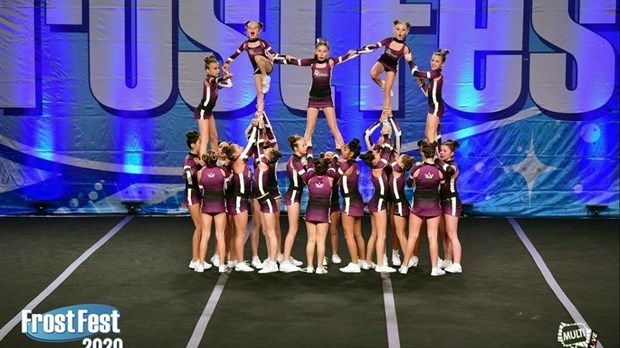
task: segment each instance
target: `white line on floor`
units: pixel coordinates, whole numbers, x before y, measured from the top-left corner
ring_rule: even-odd
[[[383,296],[385,309],[386,321],[388,340],[388,348],[400,348],[400,343],[396,311],[392,285],[391,280],[389,273],[381,273],[382,284],[383,290]]]
[[[519,224],[514,218],[508,218],[509,223],[511,224],[517,235],[531,255],[546,281],[552,290],[573,319],[575,323],[583,323],[589,327],[590,327],[574,305],[572,303],[561,288],[546,265],[541,256],[528,238]],[[603,348],[601,341],[597,341],[597,348]]]
[[[198,321],[186,347],[189,348],[193,348],[198,347],[206,330],[208,324],[218,303],[226,283],[229,275],[231,271],[229,270],[221,274]],[[247,227],[244,243],[250,238],[252,223],[250,218],[248,225],[248,229]]]
[[[98,241],[94,244],[79,257],[61,274],[45,289],[34,299],[23,308],[23,310],[33,310],[65,281],[74,271],[96,251],[110,239],[128,223],[132,218],[131,216],[127,216]],[[0,329],[0,341],[21,321],[22,311],[21,311]]]

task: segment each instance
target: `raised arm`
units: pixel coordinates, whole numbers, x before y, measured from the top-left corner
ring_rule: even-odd
[[[253,155],[254,155],[255,147],[256,144],[258,139],[258,126],[253,126],[255,125],[250,124],[250,133],[248,136],[248,141],[241,155],[242,160],[246,160]]]
[[[373,149],[375,144],[374,143],[371,138],[372,135],[376,130],[378,128],[382,125],[382,123],[379,119],[377,122],[373,124],[365,130],[364,135],[364,139],[368,149]]]
[[[269,147],[275,148],[277,149],[278,148],[278,144],[277,139],[273,130],[273,128],[267,115],[264,111],[262,115],[263,122],[265,130],[265,138],[269,145]]]
[[[255,147],[256,148],[256,152],[257,160],[258,158],[261,163],[267,164],[267,159],[265,153],[266,150],[270,147],[268,142],[264,141],[265,135],[264,133],[265,131],[264,127],[262,130],[259,126],[258,133],[258,140]]]
[[[393,130],[393,134],[395,135],[395,139],[394,150],[398,153],[400,153],[401,148],[402,136],[402,131],[398,123],[395,119],[394,117],[389,117],[389,121],[391,125]]]
[[[390,141],[384,141],[383,145],[381,146],[380,155],[380,160],[375,167],[375,169],[381,169],[388,165],[390,156],[392,152],[393,148],[389,142]],[[386,136],[385,134],[384,137]]]

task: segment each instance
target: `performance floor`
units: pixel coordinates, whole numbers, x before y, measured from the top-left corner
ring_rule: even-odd
[[[426,239],[422,242],[419,267],[404,275],[364,271],[360,274],[345,274],[338,271],[349,259],[344,238],[340,237],[340,254],[344,264],[328,266],[329,274],[280,273],[266,274],[232,272],[221,274],[212,269],[200,274],[189,269],[192,226],[189,217],[106,216],[100,217],[0,217],[0,347],[82,347],[82,340],[57,344],[31,340],[21,330],[21,311],[26,308],[40,314],[65,306],[96,303],[116,307],[120,313],[120,333],[96,336],[102,338],[121,338],[124,347],[480,347],[563,347],[558,338],[560,323],[584,322],[599,335],[599,347],[619,347],[619,220],[602,218],[552,219],[463,218],[460,222],[459,236],[463,247],[463,274],[431,277]],[[305,261],[305,230],[302,226],[292,255],[299,260]],[[285,215],[281,221],[284,236],[288,224]],[[363,226],[366,236],[370,225],[366,216]],[[213,254],[213,235],[207,254]],[[261,257],[265,257],[264,243],[261,239]],[[250,248],[247,242],[245,255],[249,258]]]

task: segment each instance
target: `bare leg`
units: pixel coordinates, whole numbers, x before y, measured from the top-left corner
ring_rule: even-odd
[[[432,114],[428,113],[427,116],[426,120],[425,133],[426,139],[428,143],[431,143],[435,141],[437,137],[437,129],[439,122],[439,118],[436,116]]]
[[[307,118],[306,129],[304,135],[305,140],[309,143],[312,143],[312,138],[316,125],[318,117],[319,110],[316,108],[308,108],[307,111]]]
[[[376,62],[371,69],[370,74],[371,77],[374,83],[375,82],[383,91],[384,87],[383,82],[380,75],[385,71],[383,65],[378,62]]]
[[[234,260],[235,258],[234,247],[233,243],[234,237],[234,224],[233,217],[229,215],[226,215],[226,220],[224,232],[225,240],[225,256],[227,256],[227,260]]]
[[[248,220],[248,213],[247,211],[240,214],[234,215],[235,236],[234,240],[236,257],[237,262],[244,262],[244,245],[247,226]]]
[[[261,79],[272,71],[273,67],[272,63],[266,58],[262,56],[255,56],[255,60],[259,69],[261,73]]]
[[[317,263],[317,267],[322,267],[322,261],[325,256],[325,245],[327,232],[329,228],[328,223],[320,223],[316,225],[316,241]]]
[[[199,150],[199,156],[202,160],[202,156],[206,153],[207,148],[207,144],[209,143],[210,134],[209,125],[209,121],[206,119],[202,120],[197,120],[200,135],[201,139],[201,142]]]
[[[438,244],[440,240],[442,243],[443,250],[444,254],[444,260],[452,260],[452,253],[448,237],[446,231],[445,220],[444,222],[443,216],[440,216],[440,220],[438,228]]]
[[[262,213],[263,219],[262,224],[263,222],[263,231],[265,235],[268,250],[268,254],[269,260],[275,262],[278,250],[278,244],[276,235],[275,230],[275,213]]]
[[[458,227],[459,217],[450,215],[444,215],[445,223],[445,227],[446,233],[449,239],[452,253],[452,259],[454,263],[461,263],[462,251],[461,244],[458,238]]]
[[[199,250],[201,238],[201,233],[202,229],[201,222],[201,216],[200,204],[194,204],[188,207],[192,221],[194,225],[194,230],[192,238],[192,257],[191,261],[195,261],[199,260]]]
[[[202,264],[204,265],[207,252],[207,249],[210,236],[210,231],[213,220],[213,218],[210,214],[201,214],[202,228],[203,233],[201,237],[200,244],[199,257]]]
[[[411,214],[409,220],[409,234],[406,245],[404,258],[402,262],[402,266],[408,266],[410,258],[414,255],[414,247],[416,243],[420,238],[419,237],[420,230],[423,220],[419,217],[417,215]]]
[[[225,265],[226,244],[225,233],[227,216],[224,212],[220,214],[218,214],[214,217],[215,227],[216,244],[217,250],[220,260],[220,265]]]
[[[274,228],[276,236],[277,250],[276,249],[277,252],[276,256],[282,253],[282,236],[280,222],[280,218],[281,212],[280,214],[281,204],[280,199],[276,199],[276,206],[274,216]]]
[[[306,250],[307,264],[307,268],[313,268],[313,260],[316,244],[316,237],[317,225],[310,222],[306,222],[307,238]],[[317,264],[321,264],[322,260],[317,260]]]
[[[394,203],[391,204],[388,204],[388,224],[390,232],[391,243],[392,249],[392,253],[393,255],[396,250],[397,253],[400,248],[400,241],[398,235],[396,231],[395,220],[397,216],[393,214],[395,207]]]
[[[325,108],[323,109],[329,129],[334,138],[336,149],[344,147],[344,141],[339,129],[335,112],[334,108]]]
[[[416,243],[415,242],[413,252],[413,256],[418,256],[421,243],[421,238],[417,238]],[[423,223],[420,227],[420,231],[419,232],[420,234],[424,233],[425,230],[426,232],[426,227]]]
[[[257,95],[257,110],[260,114],[264,112],[264,95],[262,92],[262,75],[258,74],[255,74],[254,77],[255,86]]]
[[[392,245],[394,250],[400,246],[404,255],[404,251],[407,243],[406,233],[407,223],[407,218],[398,216],[394,216],[395,229],[393,234],[397,236],[397,243]]]
[[[358,257],[358,247],[356,242],[355,231],[356,218],[350,216],[346,214],[342,214],[341,219],[342,217],[342,222],[345,238],[350,256],[351,262],[356,264],[359,262]]]
[[[356,243],[358,250],[358,255],[365,255],[365,242],[362,234],[361,225],[361,218],[355,218],[355,228],[354,230]]]
[[[290,259],[293,246],[298,230],[299,226],[300,208],[300,204],[296,202],[297,203],[293,203],[287,207],[288,211],[288,216],[289,226],[284,245],[284,253],[283,255],[285,261]]]
[[[258,257],[258,249],[260,237],[261,221],[261,215],[259,203],[256,199],[251,199],[252,213],[252,222],[251,243],[252,257]]]
[[[376,243],[377,265],[380,266],[384,266],[384,260],[386,240],[387,210],[382,210],[376,213],[373,213],[375,222],[374,221],[376,236]]]
[[[371,224],[371,234],[368,240],[366,247],[366,255],[365,259],[369,266],[370,265],[372,264],[372,259],[374,251],[375,253],[375,249],[377,238],[377,233],[375,213],[371,213],[371,218],[370,216]]]
[[[214,115],[207,120],[209,124],[209,135],[208,140],[211,147],[211,149],[217,149],[218,147],[218,135]]]
[[[383,109],[386,110],[390,110],[391,112],[391,101],[392,89],[395,78],[395,73],[391,72],[392,71],[387,71],[386,74],[385,87],[383,93],[384,91],[384,96]]]
[[[340,213],[341,212],[337,211],[335,212],[331,212],[331,218],[330,216],[331,223],[329,224],[329,228],[331,240],[332,255],[338,254],[338,245],[339,241],[338,230],[338,226],[340,218]]]
[[[429,249],[431,261],[432,268],[436,268],[438,260],[438,245],[437,240],[439,220],[439,216],[435,217],[429,218],[426,219],[428,242],[429,240]]]

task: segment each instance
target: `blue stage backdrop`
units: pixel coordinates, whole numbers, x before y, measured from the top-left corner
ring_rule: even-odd
[[[303,58],[312,56],[316,37],[330,41],[332,57],[391,36],[394,18],[409,21],[412,26],[406,40],[421,70],[429,70],[432,52],[439,47],[450,49],[444,71],[444,97],[448,106],[442,125],[444,139],[456,139],[461,143],[456,158],[462,170],[458,184],[463,201],[473,204],[471,214],[531,216],[586,216],[586,204],[609,205],[608,215],[618,216],[619,194],[619,87],[618,79],[619,5],[617,0],[321,0],[317,1],[267,0],[0,0],[1,61],[0,120],[0,215],[34,212],[32,202],[49,202],[50,213],[124,213],[123,200],[143,200],[146,213],[183,214],[181,164],[186,153],[185,132],[198,128],[192,113],[202,94],[203,58],[210,51],[223,60],[233,53],[245,38],[244,21],[261,20],[265,25],[262,35],[278,52]],[[381,52],[377,50],[335,67],[332,81],[339,125],[347,141],[358,136],[380,116],[382,95],[368,74]],[[272,75],[272,87],[266,98],[266,109],[286,158],[291,154],[286,139],[292,133],[303,134],[310,73],[308,67],[276,66]],[[245,52],[232,65],[234,88],[221,90],[215,115],[220,138],[244,143],[244,129],[254,114],[256,100],[250,63]],[[404,62],[400,62],[392,108],[403,129],[404,151],[420,158],[415,143],[423,136],[427,104]],[[313,140],[318,152],[332,148],[333,140],[321,117]],[[281,164],[279,185],[283,191],[288,183]],[[369,197],[372,189],[367,178],[363,181],[363,194]]]

